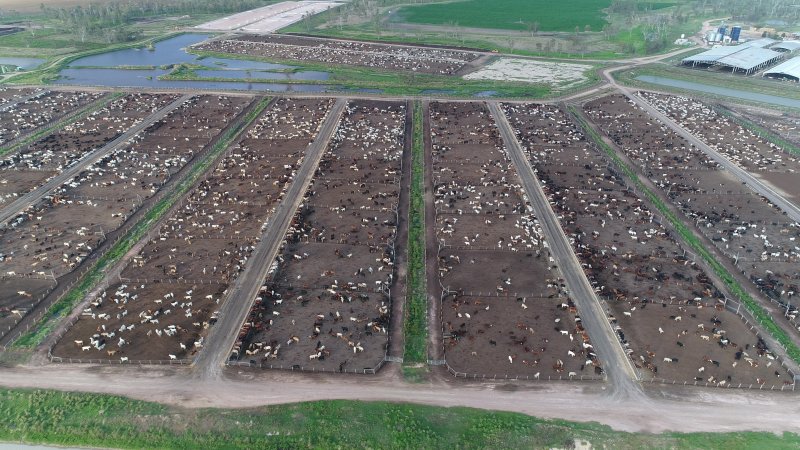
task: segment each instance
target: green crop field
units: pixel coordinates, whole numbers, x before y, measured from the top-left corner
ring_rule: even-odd
[[[574,31],[576,26],[582,31],[587,24],[595,31],[600,31],[606,23],[604,10],[611,4],[611,0],[573,0],[555,7],[551,0],[469,0],[461,2],[442,3],[405,7],[398,12],[403,21],[412,23],[444,25],[453,24],[464,27],[527,30],[530,23],[539,22],[539,31]]]

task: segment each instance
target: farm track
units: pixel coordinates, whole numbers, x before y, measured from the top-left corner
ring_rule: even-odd
[[[269,270],[271,263],[276,257],[295,212],[300,204],[328,144],[339,123],[342,114],[347,104],[347,100],[339,99],[331,108],[315,139],[306,150],[302,165],[298,171],[286,195],[271,218],[267,227],[251,256],[245,269],[230,289],[227,300],[221,309],[218,321],[209,334],[207,343],[194,362],[194,372],[200,379],[216,379],[220,377],[222,370],[237,337],[237,333],[246,319],[252,304]]]
[[[591,337],[597,352],[614,389],[612,395],[633,398],[641,395],[640,387],[636,383],[638,376],[620,345],[595,293],[584,272],[553,210],[504,113],[497,102],[487,102],[490,111],[496,122],[510,157],[516,168],[525,191],[537,217],[541,220],[541,225],[552,255],[562,274],[573,299],[582,313],[583,324]]]
[[[0,348],[8,347],[20,336],[20,330],[32,328],[36,321],[35,317],[41,312],[46,311],[78,281],[83,277],[82,269],[93,267],[94,263],[113,247],[119,238],[123,238],[128,231],[127,224],[136,224],[145,218],[149,213],[152,207],[169,194],[163,194],[148,198],[128,220],[115,230],[107,234],[105,239],[97,249],[74,270],[59,279],[59,285],[41,302],[33,309],[12,329],[0,339]],[[197,163],[203,160],[227,131],[238,126],[240,119],[245,117],[258,104],[258,96],[239,115],[237,119],[231,120],[229,124],[199,152],[177,172],[170,179],[161,189],[161,193],[171,193],[195,167]],[[113,266],[107,269],[108,277],[119,274],[130,258],[138,252],[139,246],[143,246],[146,242],[146,237]],[[66,321],[62,321],[43,343],[43,347],[50,348],[55,344],[60,331],[68,325]],[[169,215],[169,211],[162,214],[162,219],[151,224],[151,229],[156,230]],[[180,202],[176,202],[171,211],[180,208]],[[217,159],[223,158],[226,152],[221,152]],[[208,169],[213,170],[213,163]],[[191,191],[187,191],[186,196],[190,195]]]
[[[187,408],[249,408],[298,402],[335,399],[404,402],[450,407],[458,406],[519,412],[539,417],[601,423],[618,430],[649,432],[653,433],[680,430],[686,432],[726,432],[752,430],[779,432],[796,429],[800,408],[795,395],[778,392],[747,391],[724,389],[699,389],[694,387],[645,385],[646,399],[613,399],[608,396],[603,385],[568,383],[536,384],[502,381],[497,382],[438,380],[426,383],[406,384],[387,372],[371,377],[325,374],[227,369],[223,378],[204,381],[193,379],[187,368],[78,365],[51,365],[47,366],[24,366],[4,369],[0,385],[12,388],[48,388],[67,391],[96,392],[119,395]]]
[[[21,212],[33,205],[37,201],[68,181],[99,160],[121,146],[154,123],[162,119],[195,96],[191,94],[185,94],[165,107],[159,110],[128,130],[118,137],[100,148],[92,151],[79,160],[76,164],[61,172],[47,182],[11,203],[0,210],[0,225],[4,224]]]

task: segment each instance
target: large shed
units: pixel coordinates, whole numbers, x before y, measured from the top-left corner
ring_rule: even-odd
[[[800,49],[800,41],[784,41],[769,47],[772,49],[777,51],[792,52]]]
[[[763,76],[774,78],[782,78],[800,82],[800,56],[798,56],[786,61],[771,69],[764,72]]]
[[[732,72],[739,71],[749,75],[779,61],[784,55],[778,51],[763,48],[776,42],[774,40],[765,38],[734,46],[721,46],[683,59],[682,64],[695,66],[699,65],[712,66],[718,66],[730,68]]]

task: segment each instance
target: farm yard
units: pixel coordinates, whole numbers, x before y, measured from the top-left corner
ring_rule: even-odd
[[[41,89],[26,88],[22,89],[0,87],[0,108],[4,108],[10,106],[19,101],[31,95],[36,95],[46,92]]]
[[[800,118],[795,114],[790,114],[782,111],[766,110],[761,108],[727,105],[727,109],[749,121],[763,127],[776,134],[783,139],[794,145],[800,145]]]
[[[790,153],[776,145],[758,136],[732,119],[717,112],[710,106],[700,101],[681,96],[663,95],[643,92],[641,97],[673,118],[694,135],[700,138],[715,150],[747,171],[757,174],[764,180],[794,198],[796,202],[800,202],[800,155]]]
[[[563,284],[554,268],[537,220],[529,209],[515,170],[485,105],[481,103],[432,103],[430,107],[432,170],[436,216],[434,221],[436,244],[439,286],[430,286],[431,294],[441,299],[441,313],[446,361],[452,371],[468,376],[505,377],[535,379],[594,377],[602,372],[587,334],[582,327],[574,303],[563,295]]]
[[[71,123],[54,133],[48,135],[31,144],[3,157],[0,161],[0,182],[1,188],[0,206],[32,190],[74,164],[90,152],[112,141],[125,131],[141,121],[146,117],[179,97],[172,94],[128,94],[95,111],[87,117]]]
[[[260,238],[262,229],[289,186],[302,159],[305,146],[312,140],[320,123],[331,103],[328,99],[280,99],[264,112],[247,131],[239,143],[231,148],[180,205],[176,206],[116,278],[109,280],[109,286],[91,298],[79,318],[54,348],[52,354],[65,358],[98,359],[121,361],[188,360],[201,349],[208,330],[217,320],[217,312],[226,299],[227,290],[243,269]],[[247,105],[250,98],[230,98],[215,108],[202,108],[211,118],[233,117],[232,112]],[[166,125],[161,128],[166,136],[173,134],[188,136],[198,131],[189,121],[189,126],[177,131]]]
[[[800,225],[792,221],[780,210],[745,186],[731,174],[721,169],[704,154],[670,131],[655,125],[645,112],[631,104],[620,95],[589,102],[584,109],[633,162],[643,167],[644,173],[654,184],[667,193],[671,201],[696,224],[697,228],[767,297],[779,305],[782,317],[800,331],[795,298],[798,291],[798,272],[797,263],[800,258]],[[741,164],[749,164],[751,168],[762,166],[774,166],[777,159],[782,158],[787,171],[797,162],[796,158],[786,154],[772,153],[769,144],[760,143],[745,130],[732,134],[742,140],[741,144],[731,143],[727,146],[752,145],[752,149]],[[676,154],[675,159],[700,161],[702,165],[671,166],[655,164],[651,155],[667,158],[668,154]],[[646,129],[659,129],[674,146],[661,146],[658,141],[642,140],[637,137]],[[716,140],[728,139],[704,130],[712,146]],[[720,149],[732,156],[734,150]]]
[[[392,285],[397,275],[394,265],[403,149],[406,137],[407,107],[404,103],[354,100],[349,103],[286,234],[281,252],[273,263],[235,344],[231,359],[265,367],[340,372],[360,372],[377,368],[382,364],[388,343]]]
[[[296,60],[328,64],[347,65],[375,68],[383,70],[411,72],[426,74],[453,75],[469,63],[477,59],[481,54],[467,51],[438,48],[350,41],[273,34],[271,35],[247,35],[238,37],[206,41],[192,47],[193,50],[227,53],[282,60]]]
[[[558,107],[532,104],[517,105],[505,104],[504,108],[558,216],[590,281],[607,305],[609,317],[625,350],[644,378],[718,386],[750,386],[781,387],[792,379],[763,341],[750,331],[740,318],[722,306],[723,297],[701,267],[688,258],[677,242],[636,192],[629,190],[599,151],[591,147],[566,113]],[[638,142],[642,142],[639,133],[628,133]],[[660,158],[651,158],[659,165]]]
[[[237,115],[250,100],[237,99],[232,101],[225,97],[199,96],[184,104],[165,118],[134,138],[130,143],[107,155],[43,198],[13,220],[11,226],[0,229],[1,266],[0,290],[17,292],[16,304],[11,297],[2,307],[15,308],[21,302],[29,309],[36,304],[29,301],[33,298],[42,299],[27,288],[18,288],[21,283],[28,284],[34,292],[44,292],[44,286],[52,288],[60,278],[74,271],[106,238],[107,234],[119,228],[140,208],[144,201],[156,194],[165,183],[211,140],[212,135],[197,139],[190,145],[180,133],[184,126],[195,126],[188,118],[202,117],[216,129]],[[140,107],[144,111],[152,107],[153,102],[161,103],[162,97],[144,98],[136,98],[142,102]],[[170,145],[165,145],[165,136],[171,141]],[[98,117],[114,119],[111,115]],[[176,135],[170,137],[170,130]]]
[[[21,136],[49,123],[62,116],[101,97],[102,93],[42,91],[41,93],[14,104],[12,111],[4,112],[0,117],[0,148]]]
[[[106,234],[118,228],[168,177],[162,174],[156,177],[159,181],[145,185],[144,173],[153,174],[164,170],[158,152],[136,153],[125,147],[93,165],[33,204],[0,230],[0,289],[3,293],[3,300],[0,304],[0,336],[34,307],[56,286],[59,278],[74,271],[105,239]],[[173,97],[169,95],[152,95],[130,94],[111,103],[88,117],[7,156],[0,163],[0,208],[37,187],[73,164],[87,153],[103,145]],[[136,196],[122,195],[127,185],[147,188]],[[93,179],[113,171],[110,182],[92,183]],[[171,164],[178,164],[183,156],[171,160]],[[140,142],[146,145],[149,137]],[[168,121],[181,121],[173,117]]]

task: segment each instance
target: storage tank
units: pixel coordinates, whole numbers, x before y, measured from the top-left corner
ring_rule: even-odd
[[[718,32],[721,36],[725,36],[727,31],[727,26],[721,26],[718,28]]]
[[[720,33],[716,33],[715,39],[714,42],[721,42],[723,39],[724,35]]]
[[[715,42],[716,34],[714,31],[708,31],[706,37],[707,42]]]
[[[741,26],[735,26],[733,27],[732,27],[730,36],[732,41],[737,42],[739,41],[739,39],[741,31]]]

